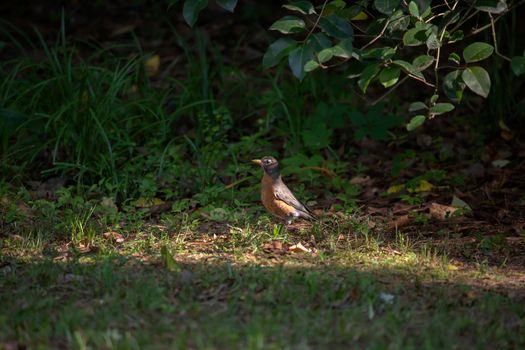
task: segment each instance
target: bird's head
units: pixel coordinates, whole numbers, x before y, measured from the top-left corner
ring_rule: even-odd
[[[273,157],[269,156],[266,156],[260,159],[256,159],[252,160],[252,163],[256,164],[262,167],[265,172],[273,178],[276,179],[279,177],[280,173],[279,164],[277,160]]]

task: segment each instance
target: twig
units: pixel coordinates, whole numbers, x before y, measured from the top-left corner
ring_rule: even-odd
[[[380,33],[373,39],[368,43],[361,48],[362,51],[374,43],[382,37],[388,26],[390,22],[390,20],[388,19],[385,24],[385,25]]]
[[[495,23],[492,14],[489,13],[490,20],[491,22],[492,34],[495,51],[497,55],[506,60],[510,62],[511,62],[511,59],[508,57],[500,53],[498,49],[498,45],[495,28]]]
[[[369,102],[369,106],[373,106],[380,102],[390,94],[401,85],[410,77],[408,75],[403,78],[395,85],[390,89],[385,92],[385,93],[375,100],[370,103]]]
[[[326,5],[328,1],[329,0],[325,0],[323,4],[320,12],[319,15],[316,20],[313,26],[303,41],[304,43],[309,38],[317,26],[324,11]]]
[[[447,25],[445,25],[442,30],[439,40],[439,45],[437,49],[436,58],[436,62],[434,68],[435,86],[434,90],[434,94],[437,94],[439,87],[439,76],[438,72],[440,59],[441,48],[443,40],[444,34],[445,34]],[[456,1],[452,7],[451,11],[454,11],[459,1]],[[448,7],[448,2],[447,5]]]

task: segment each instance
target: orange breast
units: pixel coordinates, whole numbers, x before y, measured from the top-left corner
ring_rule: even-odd
[[[284,218],[292,215],[296,210],[295,208],[289,205],[283,201],[275,198],[274,191],[274,185],[272,179],[265,173],[262,179],[261,184],[261,196],[262,202],[265,207],[270,213],[279,217]]]

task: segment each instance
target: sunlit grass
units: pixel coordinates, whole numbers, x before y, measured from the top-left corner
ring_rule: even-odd
[[[106,220],[88,210],[64,218],[78,225],[60,240],[52,239],[45,232],[72,226],[59,221],[35,231],[31,225],[4,240],[1,247],[3,266],[0,271],[0,342],[10,342],[31,347],[111,347],[134,348],[152,347],[199,348],[292,348],[298,346],[322,347],[355,344],[369,348],[398,347],[449,348],[461,343],[515,347],[524,344],[523,320],[524,300],[491,288],[479,289],[477,275],[504,286],[510,278],[496,268],[470,266],[466,270],[456,267],[443,251],[418,243],[400,232],[391,239],[380,231],[371,231],[363,225],[368,219],[360,214],[345,218],[326,219],[320,224],[302,226],[298,229],[276,226],[265,214],[231,223],[192,219],[185,213],[172,214],[155,223],[140,219],[127,229],[99,225]],[[315,238],[315,249],[309,252],[266,251],[265,244],[278,241],[285,247],[299,243],[309,246]],[[123,241],[118,242],[103,233],[115,230],[122,235]],[[79,234],[81,227],[95,230],[92,236]],[[172,257],[172,264],[167,267],[163,249]],[[479,323],[480,314],[486,321]]]

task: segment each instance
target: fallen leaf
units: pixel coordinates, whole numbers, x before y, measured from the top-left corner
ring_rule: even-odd
[[[356,176],[349,180],[350,184],[357,185],[361,185],[370,182],[371,180],[370,176]]]
[[[418,184],[415,188],[410,188],[409,187],[408,192],[413,193],[413,192],[418,193],[423,192],[427,192],[431,191],[434,186],[429,182],[426,180],[420,180]]]
[[[459,267],[452,264],[448,264],[447,267],[448,270],[450,271],[454,271],[459,269]]]
[[[497,168],[502,168],[509,164],[510,162],[509,160],[503,159],[499,159],[491,162],[492,165]]]
[[[286,253],[286,249],[283,245],[282,241],[274,240],[272,242],[263,244],[263,247],[262,247],[265,252],[270,253],[284,254]]]
[[[472,210],[470,206],[464,201],[455,195],[454,194],[451,204],[451,206],[458,208],[464,209],[470,211]]]
[[[141,197],[131,203],[134,206],[140,208],[149,208],[158,205],[164,204],[165,202],[159,198],[149,198]]]
[[[398,217],[391,221],[390,222],[388,225],[389,229],[397,229],[404,226],[408,225],[410,223],[410,219],[409,215],[403,215],[399,217]]]
[[[108,240],[110,240],[117,243],[121,243],[124,242],[124,238],[123,237],[120,233],[113,231],[110,231],[103,233],[103,237]]]
[[[388,188],[387,191],[388,194],[393,194],[398,193],[404,190],[405,189],[405,185],[403,184],[397,184],[399,185],[394,185]]]
[[[153,55],[145,61],[145,67],[148,77],[152,77],[156,75],[158,73],[160,65],[160,56],[158,55]]]
[[[302,243],[298,243],[294,245],[293,245],[288,248],[288,251],[295,253],[308,253],[312,252],[311,250],[303,246]]]
[[[77,247],[76,247],[79,252],[81,253],[85,253],[90,252],[92,251],[94,247],[89,244],[79,243]]]
[[[452,206],[444,205],[437,203],[431,203],[429,209],[430,215],[434,218],[440,220],[444,220],[449,218],[453,216],[453,214],[459,209],[457,208]]]

